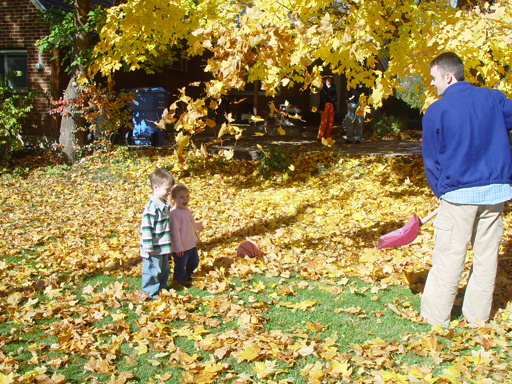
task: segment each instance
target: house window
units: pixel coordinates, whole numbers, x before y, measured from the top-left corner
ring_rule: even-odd
[[[27,51],[0,51],[0,76],[4,81],[11,72],[16,71],[21,71],[23,75],[19,76],[12,76],[8,83],[10,87],[16,90],[28,90]]]
[[[171,68],[174,70],[181,71],[185,72],[188,71],[188,60],[184,58],[178,58],[177,60],[172,63]]]

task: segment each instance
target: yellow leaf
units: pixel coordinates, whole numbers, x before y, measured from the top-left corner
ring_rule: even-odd
[[[176,143],[179,147],[183,148],[189,145],[189,139],[190,139],[189,135],[184,135],[183,132],[179,132],[176,136]]]
[[[222,152],[222,156],[223,156],[228,160],[232,159],[234,156],[234,148],[233,148],[229,150],[225,150]]]
[[[5,375],[0,372],[0,384],[10,384],[14,383],[14,374],[12,373],[8,374],[10,375]]]
[[[266,120],[264,119],[259,116],[251,116],[250,119],[251,121],[256,122],[261,122]]]
[[[330,147],[335,143],[335,142],[336,141],[331,138],[322,138],[322,144]]]
[[[286,133],[286,131],[280,126],[277,130],[280,135],[285,135]]]
[[[207,118],[206,120],[206,124],[210,127],[213,128],[216,126],[216,122],[213,120],[209,118]]]
[[[331,371],[330,369],[329,375],[334,377],[337,378],[341,375],[344,376],[350,376],[352,373],[352,369],[349,369],[349,365],[347,361],[342,363],[336,360],[333,360],[330,362],[331,366]]]
[[[140,344],[136,347],[133,348],[137,351],[138,351],[138,354],[141,355],[145,354],[149,351],[148,350],[147,346],[143,344]]]
[[[264,283],[260,281],[261,282],[255,283],[253,283],[253,288],[250,289],[251,292],[258,293],[265,290],[266,288]]]
[[[128,315],[124,313],[118,314],[112,313],[114,314],[111,314],[113,320],[116,321],[122,320]]]
[[[352,215],[353,219],[357,220],[358,221],[362,221],[365,217],[361,214],[357,212]]]
[[[237,352],[235,356],[237,359],[238,363],[239,363],[245,360],[246,361],[253,361],[259,358],[261,351],[261,349],[255,345],[251,344],[250,344],[241,351]]]
[[[272,361],[267,361],[265,362],[256,362],[254,367],[252,369],[256,372],[259,379],[264,379],[272,375],[277,372],[277,371],[276,367],[277,363]]]
[[[296,293],[291,287],[287,286],[279,286],[278,288],[278,292],[279,294],[284,296],[285,295],[295,295]]]
[[[275,112],[275,105],[273,101],[272,101],[268,103],[270,112],[270,116],[271,115]]]
[[[398,373],[396,373],[387,371],[382,373],[382,380],[383,378],[385,382],[391,382],[399,384],[407,384],[410,382],[407,377]]]
[[[127,364],[131,366],[137,366],[138,364],[138,362],[136,360],[129,356],[125,356],[124,358]]]
[[[323,330],[325,327],[321,324],[317,322],[315,323],[309,322],[308,321],[306,325],[309,330],[313,332],[317,332]]]
[[[362,309],[360,307],[354,308],[356,307],[352,307],[344,310],[346,311],[344,312],[351,314],[358,314],[362,312]]]
[[[63,384],[68,380],[65,376],[60,374],[54,373],[51,378],[51,379],[53,382],[53,384]],[[0,382],[1,384],[1,380]]]
[[[294,305],[293,307],[297,309],[305,311],[306,310],[312,307],[316,304],[317,300],[305,300]]]
[[[223,123],[220,129],[218,134],[218,138],[220,138],[226,134],[230,132],[230,126],[225,123]]]

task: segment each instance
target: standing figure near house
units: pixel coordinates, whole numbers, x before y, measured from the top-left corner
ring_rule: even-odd
[[[153,193],[143,211],[141,223],[140,252],[142,259],[142,293],[151,299],[156,298],[160,290],[166,288],[167,283],[170,272],[169,255],[171,252],[171,242],[169,216],[170,212],[170,207],[166,200],[172,189],[175,183],[174,179],[166,170],[158,169],[151,174],[150,179],[150,183]]]
[[[359,99],[361,95],[365,93],[364,89],[362,84],[359,84],[356,88],[346,91],[345,96],[346,101],[347,105],[347,113],[345,117],[345,127],[347,131],[347,139],[344,143],[354,143],[358,144],[362,142],[362,137],[364,120],[363,116],[356,113],[360,106]]]
[[[187,288],[191,286],[192,274],[199,264],[199,258],[196,244],[199,240],[198,231],[202,230],[202,222],[195,222],[191,212],[188,207],[189,199],[189,189],[184,183],[178,183],[172,188],[171,197],[174,205],[170,212],[171,237],[172,241],[172,254],[174,262],[174,274],[173,279],[177,281],[180,285]]]
[[[512,157],[507,132],[512,129],[512,102],[500,90],[475,87],[464,81],[464,69],[462,60],[454,53],[447,52],[438,56],[430,63],[431,85],[435,86],[440,98],[428,107],[422,120],[423,126],[422,150],[425,172],[429,186],[440,201],[440,210],[434,222],[434,248],[432,258],[432,267],[428,275],[421,301],[421,315],[429,323],[446,327],[450,324],[452,307],[457,293],[464,265],[468,244],[473,244],[473,262],[463,301],[462,312],[468,323],[489,320],[492,304],[498,261],[498,253],[503,231],[502,212],[504,202],[512,198]]]
[[[326,76],[323,81],[323,85],[320,91],[320,98],[319,109],[321,112],[321,122],[317,138],[320,142],[322,138],[329,139],[331,135],[334,119],[334,113],[336,108],[335,104],[337,100],[337,92],[335,87],[333,83],[333,76]]]

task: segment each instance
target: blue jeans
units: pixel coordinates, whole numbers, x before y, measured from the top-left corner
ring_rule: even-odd
[[[142,292],[148,294],[150,298],[155,298],[158,294],[160,290],[166,288],[168,279],[170,273],[169,254],[159,255],[155,256],[151,255],[147,258],[142,258]]]
[[[184,251],[183,256],[179,257],[173,252],[172,254],[174,262],[174,274],[173,279],[182,285],[185,286],[187,282],[187,279],[191,278],[192,274],[199,264],[199,258],[196,246],[192,249]]]
[[[349,103],[347,106],[347,113],[345,119],[345,127],[347,131],[347,139],[351,141],[362,141],[363,125],[363,121],[364,123],[363,117],[356,114],[357,109],[359,108],[360,104]]]

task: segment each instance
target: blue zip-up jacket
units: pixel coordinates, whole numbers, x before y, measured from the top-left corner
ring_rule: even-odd
[[[438,198],[447,192],[457,189],[494,184],[512,183],[512,158],[508,135],[508,130],[512,129],[512,102],[500,90],[475,87],[463,81],[452,84],[446,88],[441,98],[428,107],[422,121],[423,127],[422,148],[425,172],[429,186]]]

